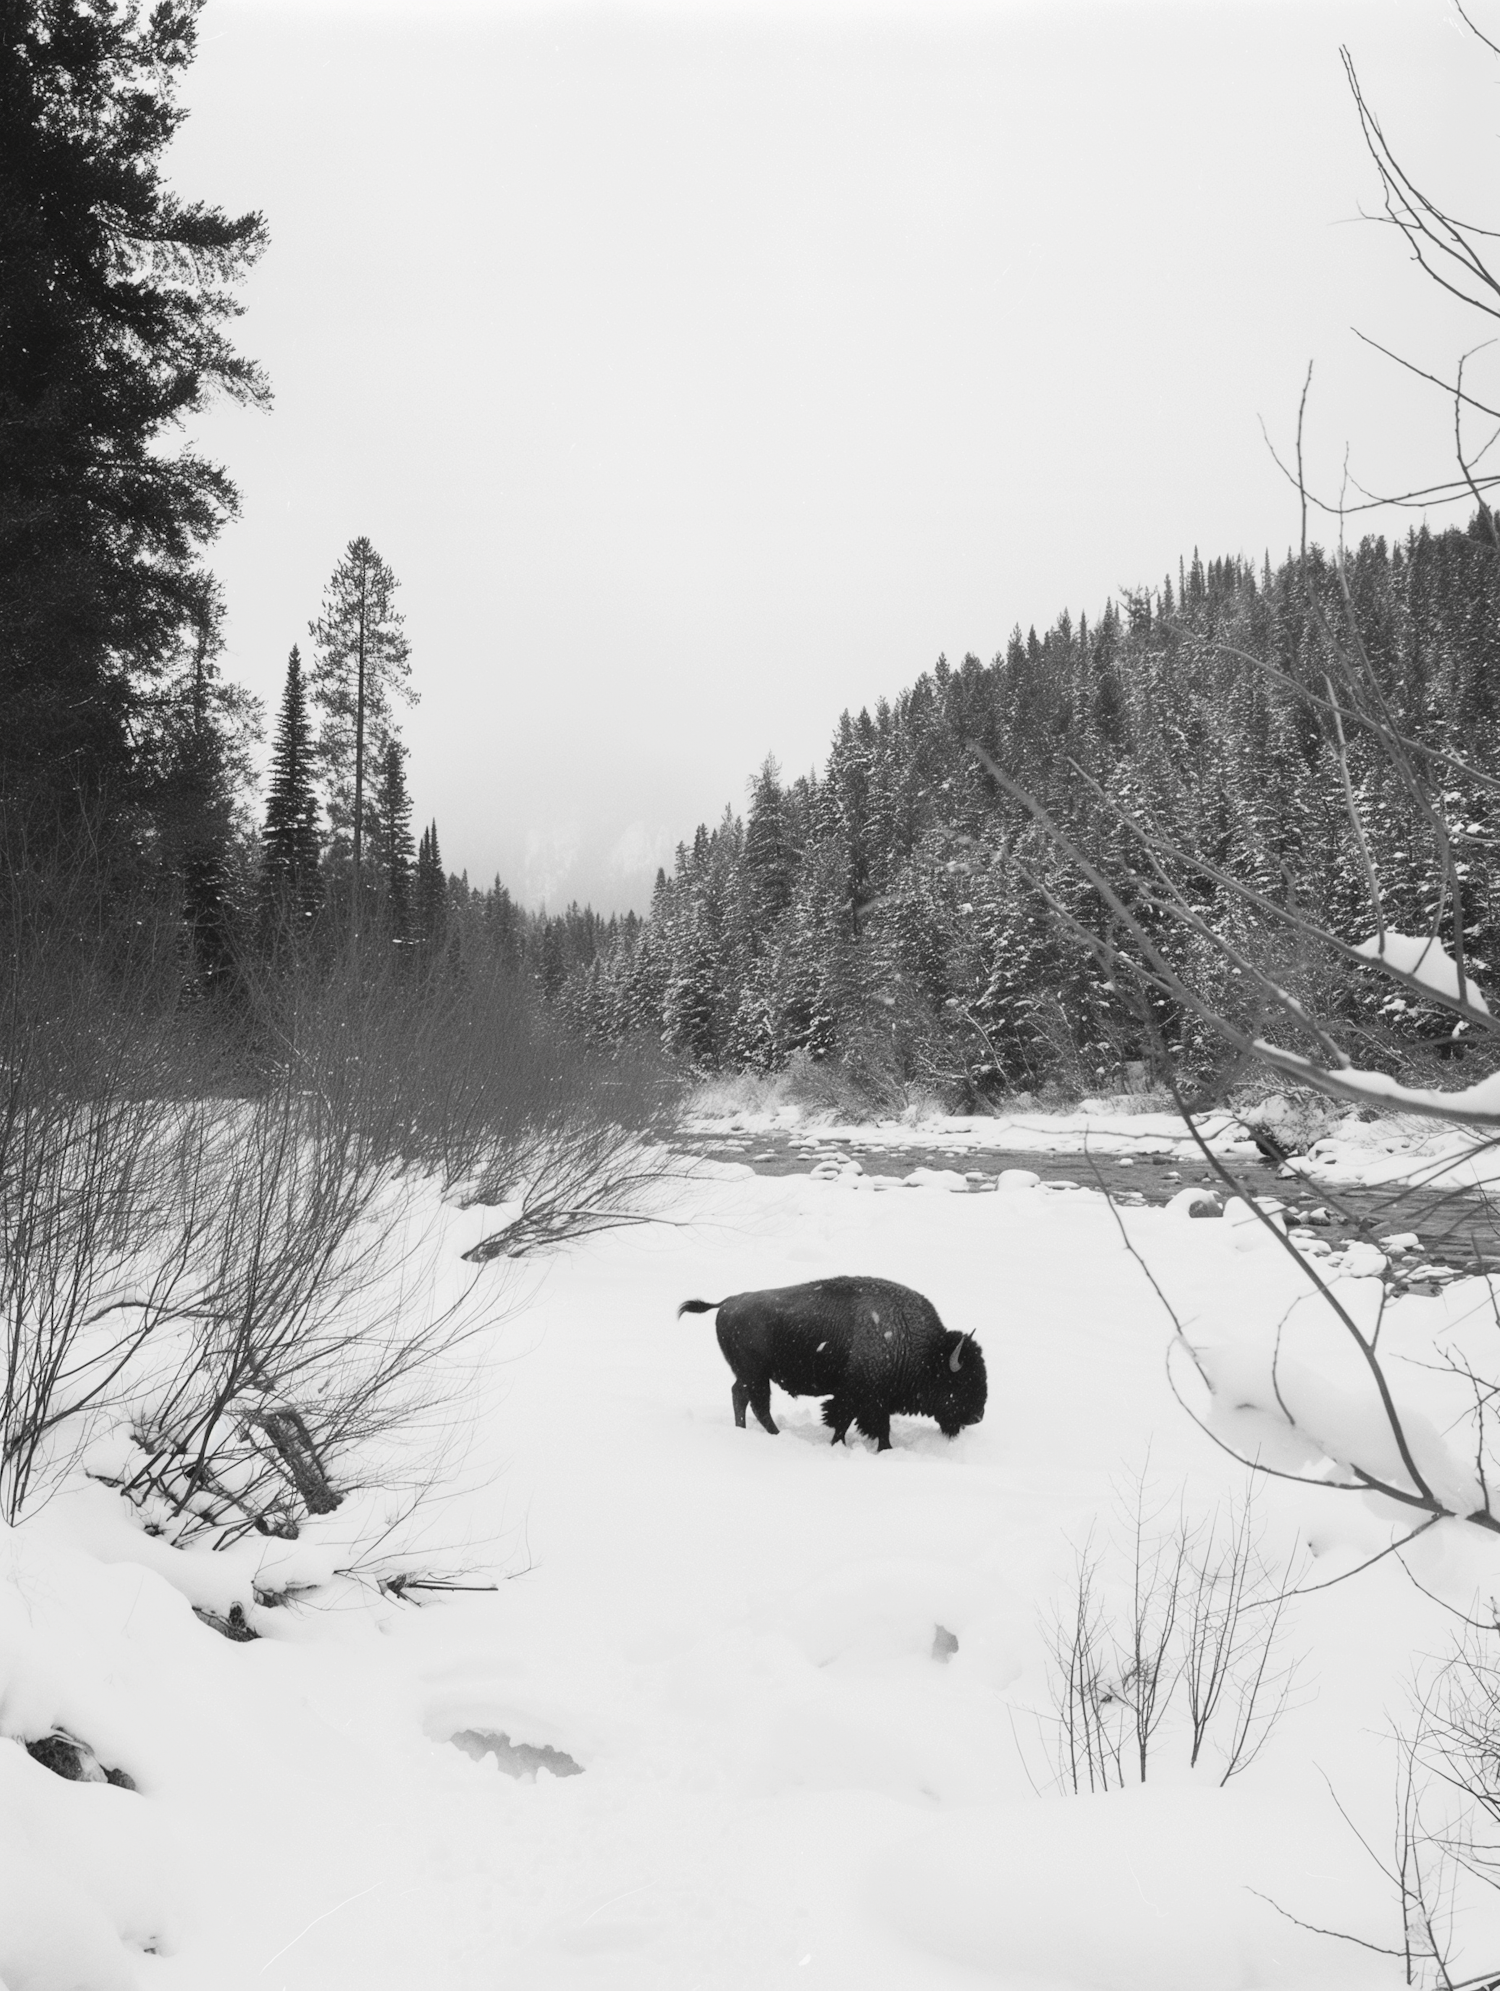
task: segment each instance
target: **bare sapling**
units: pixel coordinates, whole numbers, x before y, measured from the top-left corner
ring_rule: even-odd
[[[1334,1796],[1335,1806],[1388,1883],[1397,1920],[1395,1931],[1318,1930],[1400,1962],[1403,1982],[1422,1991],[1494,1991],[1500,1972],[1492,1968],[1472,1976],[1461,1952],[1483,1918],[1473,1915],[1485,1892],[1500,1885],[1493,1810],[1484,1793],[1494,1791],[1495,1736],[1490,1727],[1496,1707],[1493,1681],[1469,1678],[1471,1664],[1490,1671],[1482,1652],[1466,1639],[1417,1694],[1413,1718],[1396,1731],[1390,1853],[1379,1852]],[[1301,1927],[1315,1927],[1273,1902],[1278,1911]]]
[[[1427,1970],[1429,1981],[1445,1987],[1458,1984],[1456,1953],[1466,1910],[1500,1887],[1500,1671],[1494,1656],[1494,1628],[1471,1620],[1448,1657],[1416,1696],[1415,1718],[1398,1737],[1399,1758],[1397,1858],[1395,1864],[1411,1968]]]
[[[1186,1553],[1190,1575],[1186,1583],[1182,1651],[1182,1683],[1191,1732],[1190,1765],[1197,1767],[1212,1731],[1218,1741],[1222,1784],[1251,1766],[1288,1704],[1297,1668],[1282,1659],[1283,1621],[1295,1575],[1291,1565],[1278,1572],[1262,1561],[1255,1527],[1253,1485],[1242,1500],[1214,1514],[1197,1530]]]
[[[1151,1519],[1146,1512],[1146,1483],[1143,1476],[1137,1483],[1131,1519],[1131,1602],[1126,1659],[1120,1690],[1130,1709],[1139,1781],[1146,1782],[1149,1750],[1176,1694],[1181,1674],[1174,1660],[1188,1544],[1183,1528],[1175,1529],[1167,1539],[1151,1532]]]
[[[1111,1566],[1091,1542],[1079,1553],[1067,1600],[1048,1626],[1058,1783],[1076,1793],[1122,1787],[1127,1780],[1144,1783],[1167,1738],[1176,1738],[1190,1769],[1214,1769],[1221,1785],[1251,1766],[1288,1704],[1297,1668],[1283,1656],[1284,1615],[1293,1571],[1275,1572],[1262,1558],[1250,1495],[1196,1523],[1180,1515],[1164,1529],[1148,1510],[1145,1480],[1137,1482],[1126,1533]]]
[[[1096,1591],[1097,1559],[1088,1545],[1080,1553],[1066,1609],[1058,1614],[1051,1627],[1050,1648],[1054,1672],[1053,1695],[1059,1782],[1076,1794],[1122,1787],[1125,1738],[1122,1701],[1110,1690],[1108,1666],[1110,1648]]]
[[[1454,1943],[1456,1872],[1443,1840],[1434,1838],[1425,1817],[1419,1771],[1413,1754],[1405,1750],[1398,1772],[1392,1873],[1400,1916],[1400,1951],[1407,1983],[1421,1991],[1488,1991],[1495,1981],[1494,1972],[1486,1973],[1482,1984],[1471,1978],[1466,1984],[1455,1979],[1450,1964]]]
[[[1381,1852],[1371,1843],[1333,1793],[1334,1804],[1391,1889],[1396,1913],[1396,1929],[1382,1927],[1370,1932],[1325,1926],[1292,1912],[1270,1896],[1253,1891],[1287,1921],[1311,1933],[1333,1938],[1400,1963],[1403,1983],[1420,1991],[1495,1991],[1500,1975],[1493,1971],[1460,1978],[1456,1952],[1459,1870],[1446,1842],[1448,1827],[1434,1825],[1431,1780],[1421,1766],[1418,1741],[1422,1726],[1420,1717],[1416,1730],[1398,1735],[1390,1853]]]

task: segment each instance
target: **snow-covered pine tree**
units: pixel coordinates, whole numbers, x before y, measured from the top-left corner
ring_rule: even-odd
[[[672,965],[663,994],[663,1043],[671,1052],[709,1070],[720,1064],[727,1044],[737,978],[729,914],[743,845],[743,828],[727,808],[723,820],[712,834],[700,824],[690,853],[679,845],[675,886],[672,896]]]
[[[439,846],[435,819],[422,831],[417,850],[414,917],[417,937],[426,947],[435,948],[442,942],[448,909],[447,886]],[[493,891],[496,904],[492,910],[487,900],[486,911],[497,930],[495,937],[504,948],[497,928],[509,926],[497,903],[503,899],[505,912],[513,911],[509,897],[497,877]]]
[[[867,711],[862,711],[857,721],[846,711],[841,715],[822,784],[822,812],[817,832],[831,850],[836,849],[840,874],[840,890],[849,938],[857,940],[861,916],[870,897],[871,855],[869,844],[869,771],[874,728]]]
[[[321,615],[308,626],[318,648],[312,675],[312,696],[322,715],[316,748],[320,773],[327,784],[327,801],[335,860],[350,859],[353,915],[357,929],[361,913],[362,872],[370,771],[379,762],[393,727],[392,700],[415,703],[403,617],[394,607],[398,579],[367,538],[361,535],[351,541],[325,589]]]
[[[763,944],[769,940],[771,925],[785,912],[791,901],[796,858],[788,843],[779,768],[773,756],[768,755],[751,783],[743,861],[748,909],[755,933]]]
[[[635,935],[625,984],[623,1011],[627,1028],[639,1031],[661,1043],[665,1029],[665,996],[671,970],[669,942],[673,888],[663,868],[658,868],[649,915]]]
[[[497,875],[483,899],[482,930],[491,953],[506,969],[518,969],[523,958],[525,939],[525,916]],[[418,920],[427,920],[429,907],[441,919],[440,887],[442,882],[442,867],[435,822],[430,827],[430,841],[426,870],[422,868],[419,850]],[[423,933],[430,931],[424,923]]]
[[[148,758],[156,763],[157,777],[147,792],[158,829],[160,857],[177,884],[199,992],[211,993],[231,988],[236,975],[238,873],[236,787],[247,772],[241,764],[247,736],[258,736],[258,706],[244,692],[219,680],[214,660],[219,640],[216,620],[199,628],[171,674],[151,734]]]
[[[405,779],[406,748],[393,733],[386,737],[378,765],[378,776],[370,826],[370,855],[376,899],[387,936],[399,943],[411,938],[412,912],[412,880],[414,849],[411,834],[411,803]]]
[[[314,785],[313,743],[299,648],[294,644],[288,656],[287,672],[272,751],[266,814],[262,836],[261,898],[266,920],[275,924],[303,925],[314,917],[322,902],[317,801]]]

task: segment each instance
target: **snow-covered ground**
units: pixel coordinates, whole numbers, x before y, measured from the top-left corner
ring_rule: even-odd
[[[0,1732],[16,1738],[64,1728],[137,1785],[67,1782],[0,1741],[0,1983],[9,1991],[426,1991],[678,1991],[818,1986],[865,1991],[1349,1991],[1404,1982],[1401,1963],[1287,1918],[1389,1947],[1402,1940],[1396,1895],[1354,1830],[1389,1855],[1398,1724],[1415,1674],[1451,1641],[1449,1612],[1500,1589],[1496,1539],[1453,1521],[1363,1573],[1292,1601],[1284,1652],[1301,1663],[1289,1706],[1256,1762],[1223,1789],[1213,1762],[1189,1772],[1177,1708],[1160,1731],[1145,1787],[1087,1797],[1059,1791],[1047,1635],[1090,1539],[1115,1601],[1128,1589],[1130,1487],[1144,1479],[1150,1528],[1161,1535],[1242,1495],[1246,1473],[1193,1425],[1168,1386],[1170,1323],[1119,1226],[1209,1355],[1262,1342],[1298,1293],[1296,1267],[1251,1227],[1020,1187],[990,1196],[849,1194],[845,1179],[762,1178],[729,1164],[682,1182],[659,1222],[600,1237],[520,1273],[530,1304],[495,1334],[426,1527],[429,1563],[499,1587],[402,1602],[338,1577],[288,1607],[261,1608],[253,1592],[339,1565],[335,1514],[303,1543],[182,1552],[143,1536],[102,1487],[65,1494],[0,1542]],[[949,1444],[929,1422],[897,1419],[893,1451],[830,1447],[815,1402],[773,1398],[781,1436],[737,1430],[711,1320],[674,1317],[678,1301],[856,1270],[912,1284],[983,1345],[991,1385],[986,1419]],[[1371,1498],[1266,1481],[1257,1499],[1263,1554],[1323,1585],[1389,1543],[1398,1514]],[[1407,1352],[1490,1306],[1483,1281],[1392,1309]],[[515,1778],[450,1738],[497,1735],[570,1756],[583,1773]],[[1500,1921],[1480,1908],[1459,1930],[1466,1967],[1500,1964]],[[232,1643],[191,1611],[241,1604],[259,1639]]]

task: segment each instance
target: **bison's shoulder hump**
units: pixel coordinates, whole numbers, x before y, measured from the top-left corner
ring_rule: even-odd
[[[924,1307],[930,1304],[915,1290],[890,1280],[865,1275],[841,1275],[812,1283],[812,1289],[820,1291],[830,1298],[855,1303],[886,1301],[891,1304],[913,1301]]]

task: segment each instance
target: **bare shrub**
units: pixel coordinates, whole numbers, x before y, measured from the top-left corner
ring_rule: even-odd
[[[859,1121],[869,1116],[873,1103],[870,1093],[853,1072],[830,1060],[815,1059],[803,1050],[793,1054],[787,1069],[788,1094],[795,1102],[833,1119],[841,1121]]]
[[[470,1273],[447,1300],[433,1301],[440,1269],[430,1261],[433,1183],[471,1202],[515,1202],[508,1224],[467,1255],[477,1264],[571,1241],[642,1215],[642,1195],[661,1175],[662,1155],[643,1136],[662,1106],[650,1076],[604,1088],[514,979],[500,973],[416,983],[398,957],[351,955],[330,964],[298,964],[258,994],[253,1033],[261,1063],[258,1091],[228,1121],[208,1115],[202,1133],[219,1199],[198,1248],[205,1275],[184,1354],[135,1420],[139,1456],[123,1485],[134,1497],[150,1496],[176,1533],[199,1526],[295,1533],[301,1514],[329,1511],[347,1490],[372,1442],[427,1425],[453,1383],[457,1353],[506,1310],[496,1273]]]
[[[209,1104],[195,1109],[195,1176],[210,1186],[197,1231],[192,1285],[136,1365],[130,1404],[135,1452],[116,1482],[176,1539],[212,1526],[226,1540],[249,1529],[295,1537],[304,1516],[331,1512],[358,1480],[358,1457],[374,1439],[414,1426],[434,1405],[457,1350],[495,1319],[504,1296],[467,1279],[450,1298],[439,1300],[443,1269],[433,1261],[431,1194],[327,1112],[326,1101],[281,1090],[231,1110]]]
[[[418,1164],[441,1176],[446,1188],[468,1183],[490,1194],[523,1155],[534,1162],[539,1142],[565,1136],[575,1145],[585,1129],[647,1139],[665,1130],[677,1091],[675,1075],[636,1048],[601,1059],[543,1009],[525,978],[493,961],[434,975],[414,984],[389,954],[377,973],[342,971],[317,996],[322,1030],[356,1028],[367,1065],[379,1073],[380,1099],[396,1109],[379,1136],[404,1161]]]
[[[814,1059],[805,1051],[796,1051],[782,1069],[769,1073],[742,1072],[717,1076],[697,1082],[684,1105],[689,1114],[709,1117],[794,1112],[828,1120],[861,1120],[880,1115],[915,1122],[948,1110],[935,1089],[924,1079],[901,1080],[883,1062],[864,1067]]]
[[[516,977],[420,976],[393,948],[287,949],[265,972],[245,964],[236,1002],[209,1015],[188,1008],[167,922],[83,905],[58,918],[59,888],[12,866],[0,1053],[0,1333],[0,1515],[15,1521],[74,1469],[105,1426],[128,1424],[134,1445],[100,1469],[175,1538],[207,1529],[221,1542],[249,1529],[289,1536],[389,1463],[392,1445],[448,1432],[438,1413],[468,1379],[461,1351],[507,1309],[501,1275],[445,1264],[441,1193],[516,1201],[520,1212],[480,1258],[559,1244],[637,1216],[662,1163],[650,1139],[667,1097],[654,1072],[596,1071],[545,1020]]]
[[[475,1250],[480,1259],[564,1244],[638,1217],[663,1172],[662,1136],[671,1122],[677,1080],[665,1067],[633,1052],[600,1060],[545,1012],[522,976],[492,961],[417,977],[396,949],[301,965],[258,991],[256,1033],[264,1065],[322,1103],[329,1117],[386,1162],[432,1175],[465,1203],[519,1205],[504,1230]]]
[[[1146,1782],[1153,1752],[1166,1734],[1180,1735],[1191,1768],[1212,1764],[1221,1786],[1252,1763],[1287,1705],[1297,1669],[1282,1654],[1287,1572],[1275,1573],[1261,1558],[1250,1498],[1193,1524],[1181,1517],[1164,1533],[1148,1510],[1145,1482],[1137,1482],[1124,1541],[1110,1563],[1089,1541],[1080,1552],[1067,1600],[1048,1626],[1058,1783],[1076,1793],[1122,1787],[1128,1781]],[[1170,1719],[1180,1701],[1183,1718]]]
[[[1181,1524],[1166,1539],[1152,1532],[1146,1509],[1145,1481],[1137,1483],[1129,1541],[1131,1583],[1118,1690],[1130,1712],[1130,1734],[1139,1781],[1146,1781],[1149,1751],[1175,1697],[1182,1670],[1176,1646],[1192,1537]]]
[[[1500,1971],[1492,1967],[1470,1976],[1463,1951],[1487,1917],[1477,1914],[1485,1895],[1500,1885],[1500,1678],[1489,1653],[1490,1627],[1470,1621],[1465,1635],[1417,1693],[1412,1718],[1395,1734],[1396,1762],[1389,1854],[1379,1853],[1344,1811],[1343,1816],[1388,1881],[1398,1919],[1393,1939],[1377,1940],[1372,1931],[1321,1930],[1400,1961],[1405,1983],[1422,1991],[1495,1991]]]
[[[1143,1082],[1139,1089],[1117,1093],[1093,1093],[1078,1101],[1079,1111],[1101,1111],[1124,1117],[1134,1117],[1175,1113],[1175,1105],[1169,1090],[1162,1085]]]
[[[745,1070],[716,1075],[695,1083],[684,1100],[684,1112],[690,1116],[727,1117],[775,1112],[786,1103],[781,1091],[779,1073],[767,1074]]]
[[[83,868],[40,870],[23,849],[8,849],[0,932],[0,1289],[0,1513],[12,1523],[49,1485],[53,1435],[60,1423],[85,1421],[102,1407],[154,1326],[180,1268],[169,1250],[144,1274],[140,1243],[158,1233],[172,1191],[173,1141],[163,1130],[163,1106],[187,1075],[202,1084],[206,1066],[195,1032],[176,1016],[178,985],[166,930],[145,912],[125,926],[102,923]]]

